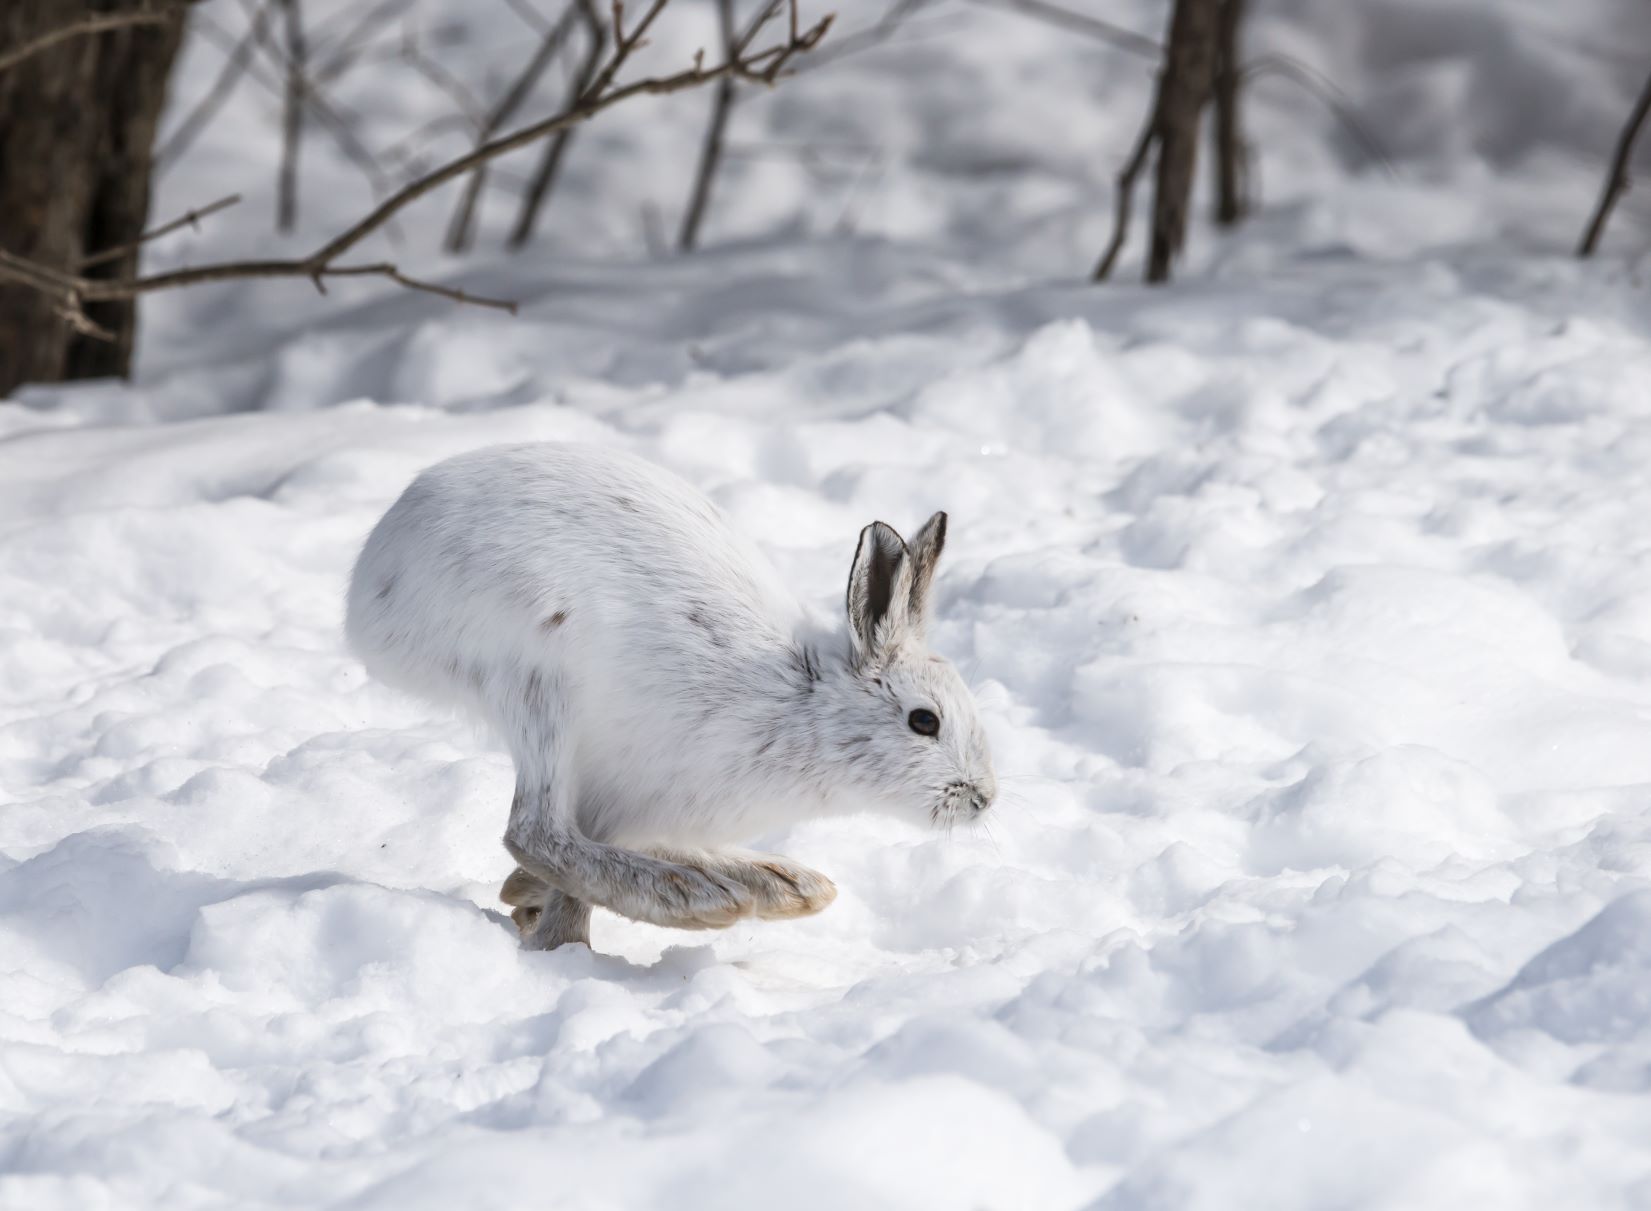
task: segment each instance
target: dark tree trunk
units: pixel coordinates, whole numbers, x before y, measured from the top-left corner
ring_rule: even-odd
[[[47,264],[71,269],[87,254],[137,240],[147,220],[151,153],[171,65],[183,33],[181,19],[160,26],[137,26],[66,39],[0,73],[0,247]],[[116,335],[112,342],[79,334],[59,316],[60,302],[40,292],[0,285],[0,397],[20,384],[128,374],[135,330],[135,305],[130,299],[88,305],[88,318]],[[139,6],[131,0],[0,0],[0,54],[92,13],[122,12]],[[87,271],[92,276],[125,277],[136,271],[135,250]]]
[[[1240,60],[1238,48],[1238,36],[1245,0],[1221,0],[1218,24],[1213,84],[1216,194],[1215,219],[1220,225],[1231,226],[1243,218],[1248,208],[1246,181],[1247,160],[1239,109]]]
[[[1146,280],[1159,283],[1169,279],[1171,262],[1183,246],[1195,169],[1201,115],[1213,87],[1219,0],[1175,0],[1156,107],[1156,129],[1159,151],[1156,167],[1151,245]]]
[[[280,0],[284,21],[286,41],[287,73],[283,100],[282,149],[278,170],[276,228],[288,233],[294,229],[298,218],[299,162],[302,145],[306,54],[302,12],[298,0]]]

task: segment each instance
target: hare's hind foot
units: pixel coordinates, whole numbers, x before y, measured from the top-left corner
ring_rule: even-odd
[[[526,908],[538,911],[550,889],[546,882],[519,865],[507,877],[500,889],[499,900],[512,908]]]
[[[549,890],[541,907],[536,912],[520,906],[512,912],[512,918],[518,921],[524,947],[531,950],[549,950],[571,943],[590,944],[590,907],[556,890]],[[522,928],[524,920],[528,920],[527,928]]]
[[[565,944],[577,942],[589,945],[590,908],[549,885],[519,866],[508,876],[500,890],[500,900],[513,907],[510,914],[526,949],[550,950]]]
[[[775,855],[732,850],[728,851],[650,851],[665,860],[700,869],[737,884],[749,891],[752,901],[752,915],[765,920],[789,919],[817,914],[836,899],[837,890],[833,881],[822,873]]]

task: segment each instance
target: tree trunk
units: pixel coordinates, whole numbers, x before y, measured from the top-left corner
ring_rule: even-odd
[[[1171,262],[1183,247],[1195,167],[1201,115],[1213,85],[1219,0],[1175,0],[1164,64],[1160,78],[1156,116],[1159,151],[1156,167],[1152,236],[1147,272],[1148,282],[1168,281]]]
[[[66,39],[0,73],[0,248],[47,264],[72,269],[87,254],[137,240],[147,220],[151,153],[169,72],[182,35],[182,19],[158,26],[137,26]],[[129,299],[87,305],[88,317],[115,335],[113,342],[79,334],[58,315],[60,302],[44,294],[16,286],[0,286],[0,397],[20,384],[128,374],[135,330],[135,303]],[[91,13],[121,12],[140,7],[131,0],[3,0],[0,4],[0,54]],[[136,270],[136,250],[87,271],[90,276],[126,277]]]
[[[1219,225],[1231,226],[1244,217],[1248,208],[1246,175],[1247,161],[1239,109],[1240,59],[1238,49],[1238,33],[1245,0],[1221,0],[1213,83],[1216,194],[1215,219]]]

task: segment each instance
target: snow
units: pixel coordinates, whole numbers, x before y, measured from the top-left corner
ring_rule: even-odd
[[[640,208],[678,213],[705,101],[691,98],[615,113],[583,134],[540,252],[495,252],[510,207],[491,206],[475,257],[435,256],[449,198],[410,212],[397,255],[414,268],[525,301],[517,320],[364,284],[221,287],[151,300],[135,382],[28,388],[0,423],[0,1208],[66,1207],[1050,1208],[1625,1207],[1651,1203],[1651,365],[1641,211],[1626,203],[1596,263],[1568,257],[1638,72],[1646,14],[1601,0],[1564,19],[1536,0],[1257,5],[1253,49],[1293,53],[1331,76],[1388,146],[1391,179],[1312,102],[1277,79],[1256,84],[1253,123],[1265,207],[1231,236],[1198,229],[1178,285],[1138,287],[1139,247],[1107,289],[1080,282],[1109,225],[1110,182],[1146,100],[1140,61],[999,11],[943,4],[885,47],[846,57],[736,110],[737,143],[845,142],[877,152],[857,185],[786,156],[733,160],[695,258],[647,255]],[[836,601],[860,525],[952,512],[935,637],[976,686],[1006,792],[987,829],[938,837],[872,818],[820,822],[763,842],[833,876],[841,898],[819,918],[681,935],[597,914],[592,951],[521,952],[494,896],[511,863],[498,842],[513,780],[507,757],[474,727],[371,683],[340,641],[344,580],[364,534],[418,468],[480,444],[555,437],[628,447],[699,483],[806,594]],[[238,187],[250,201],[153,252],[156,267],[282,243],[267,234],[274,102],[245,91],[160,189],[166,215]],[[441,96],[387,66],[340,84],[376,147],[441,112]],[[309,149],[302,248],[337,228],[366,193],[321,137]],[[468,78],[523,37],[507,7],[424,7],[469,33],[447,53]],[[704,39],[713,10],[690,3],[652,48],[661,63]],[[205,90],[218,55],[192,44],[176,105]],[[1155,34],[1162,10],[1143,1],[1107,16]]]

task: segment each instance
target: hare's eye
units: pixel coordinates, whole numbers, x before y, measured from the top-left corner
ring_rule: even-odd
[[[936,736],[940,728],[940,720],[937,714],[925,708],[919,708],[909,712],[908,723],[912,731],[925,736]]]

